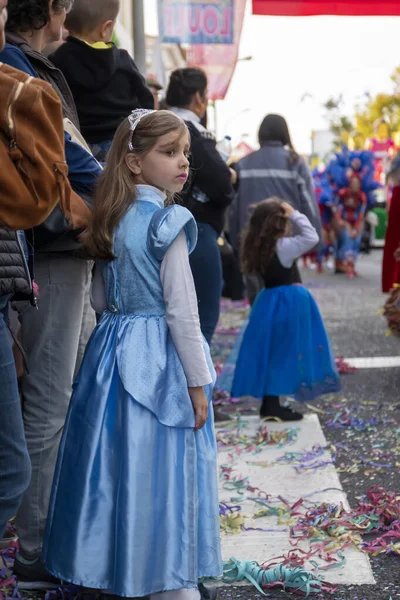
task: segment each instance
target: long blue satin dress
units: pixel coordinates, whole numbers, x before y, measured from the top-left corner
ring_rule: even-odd
[[[114,252],[118,259],[103,265],[108,307],[89,342],[81,369],[76,380],[59,453],[50,506],[43,555],[47,570],[67,582],[99,589],[106,589],[119,596],[138,597],[157,592],[197,587],[199,577],[218,576],[222,571],[219,532],[219,512],[217,482],[216,445],[211,402],[213,384],[205,388],[210,403],[209,420],[201,431],[194,432],[194,414],[183,369],[167,326],[160,274],[161,261],[181,230],[185,229],[189,251],[195,247],[197,232],[196,225],[190,213],[180,205],[163,208],[163,195],[153,188],[142,188],[136,201],[119,225],[114,238]],[[214,374],[208,346],[204,343],[209,369]]]

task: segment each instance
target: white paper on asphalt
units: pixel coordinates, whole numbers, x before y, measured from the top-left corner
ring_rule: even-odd
[[[297,441],[289,445],[267,448],[256,455],[243,452],[230,466],[234,466],[235,472],[243,477],[248,477],[250,485],[272,495],[275,501],[279,495],[292,504],[305,495],[320,491],[307,499],[308,506],[325,502],[337,505],[341,502],[347,510],[349,505],[334,465],[312,471],[298,473],[291,464],[272,464],[287,452],[304,452],[312,449],[314,445],[327,446],[327,442],[320,425],[317,414],[305,415],[304,420],[298,423],[279,423],[269,422],[268,427],[274,431],[292,427],[298,428]],[[255,527],[271,530],[271,532],[245,531],[235,534],[222,536],[222,544],[223,560],[229,560],[232,556],[239,560],[253,560],[261,564],[288,553],[293,547],[290,543],[289,528],[279,525],[276,517],[264,517],[253,521]],[[344,566],[318,572],[330,583],[359,585],[375,583],[368,556],[351,546],[344,553],[346,560]],[[256,432],[260,422],[258,417],[242,417],[248,425],[243,433],[250,435]],[[242,512],[247,515],[253,515],[260,507],[249,501],[237,501],[242,507]],[[220,478],[220,502],[231,502],[232,497],[238,497],[237,492],[223,490],[223,482]],[[230,450],[219,450],[219,465],[229,464],[228,454]],[[248,461],[267,462],[272,465],[265,468],[249,464]],[[308,551],[311,543],[306,541],[298,547]],[[329,461],[332,457],[327,450],[323,459]]]
[[[391,368],[400,367],[400,356],[389,356],[387,357],[369,357],[347,358],[344,360],[352,367],[359,369]]]

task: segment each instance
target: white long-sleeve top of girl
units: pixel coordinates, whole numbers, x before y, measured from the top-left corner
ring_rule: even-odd
[[[340,391],[340,381],[330,343],[317,304],[308,290],[301,285],[300,273],[297,267],[297,259],[315,246],[318,241],[318,234],[307,217],[294,210],[289,204],[273,198],[257,205],[251,217],[248,230],[243,244],[242,261],[247,274],[256,275],[262,279],[264,287],[255,300],[239,353],[231,391],[233,397],[252,396],[263,401],[260,412],[262,417],[277,417],[283,420],[298,420],[302,415],[280,407],[279,396],[293,396],[300,401],[310,401],[323,394]]]
[[[136,111],[117,131],[98,190],[92,223],[88,231],[87,248],[100,258],[92,292],[93,306],[102,316],[91,338],[76,382],[62,441],[49,516],[44,555],[47,569],[66,581],[105,590],[122,597],[150,596],[150,600],[201,600],[208,596],[198,582],[200,578],[220,576],[222,568],[219,534],[219,516],[216,445],[212,409],[212,394],[215,375],[208,346],[201,334],[195,289],[189,263],[189,256],[197,242],[197,226],[191,213],[180,205],[165,206],[168,195],[181,190],[188,177],[190,139],[185,122],[168,111]]]
[[[290,268],[294,262],[304,254],[310,251],[319,242],[319,237],[315,227],[312,226],[307,216],[295,210],[288,217],[293,227],[293,235],[280,238],[277,243],[277,255],[283,267]]]

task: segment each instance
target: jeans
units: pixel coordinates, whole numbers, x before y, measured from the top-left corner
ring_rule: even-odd
[[[190,263],[194,279],[198,301],[200,323],[202,332],[206,340],[210,344],[219,319],[220,305],[222,290],[223,279],[222,274],[222,264],[220,250],[217,242],[218,235],[214,228],[207,224],[198,223],[198,242],[196,247],[190,257]]]
[[[14,516],[20,504],[23,494],[30,482],[31,470],[30,462],[25,439],[20,400],[18,390],[17,377],[11,344],[6,324],[6,310],[9,297],[2,296],[0,300],[0,537],[2,536],[10,518]]]
[[[72,383],[82,360],[86,344],[95,325],[95,315],[89,304],[89,291],[91,279],[92,263],[70,255],[37,253],[35,260],[35,279],[39,286],[39,311],[30,306],[21,314],[23,346],[27,354],[29,373],[24,376],[23,386],[25,435],[32,466],[31,483],[23,499],[16,522],[22,554],[27,558],[33,559],[38,557],[41,551],[57,454],[72,391]]]
[[[358,255],[360,250],[361,238],[361,233],[356,239],[352,239],[349,232],[347,228],[342,228],[339,233],[337,240],[337,251],[336,255],[338,260],[345,260],[348,258],[356,259]]]

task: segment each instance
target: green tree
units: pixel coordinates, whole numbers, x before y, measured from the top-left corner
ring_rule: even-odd
[[[347,143],[350,135],[354,128],[354,124],[351,118],[342,114],[342,108],[343,100],[341,96],[337,98],[331,97],[323,106],[326,112],[326,118],[328,121],[330,129],[335,136],[334,143],[334,150],[340,149],[344,143]]]
[[[373,97],[366,93],[366,101],[361,105],[356,106],[353,118],[342,114],[342,97],[332,97],[323,105],[326,112],[326,117],[329,123],[331,131],[335,134],[335,148],[340,147],[344,142],[347,143],[350,133],[354,130],[358,131],[368,138],[374,136],[374,123],[379,119],[384,118],[389,123],[392,134],[400,131],[400,66],[395,69],[391,76],[393,84],[393,89],[392,93],[380,93]]]
[[[357,107],[355,115],[355,124],[357,131],[360,131],[366,137],[371,137],[374,133],[374,122],[381,118],[385,118],[389,124],[392,133],[400,130],[400,96],[395,89],[393,94],[380,94],[368,100],[363,108]]]
[[[365,135],[365,137],[371,137],[374,133],[374,124],[378,119],[385,118],[389,124],[392,134],[396,132],[400,131],[400,66],[394,70],[391,76],[393,84],[393,92],[389,94],[380,93],[374,97],[369,96],[364,106],[360,106],[356,107],[355,118],[356,129]]]

